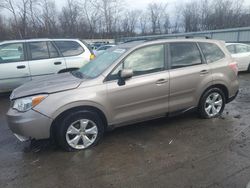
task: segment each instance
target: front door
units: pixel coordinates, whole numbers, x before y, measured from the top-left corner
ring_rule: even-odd
[[[4,44],[0,46],[0,92],[3,92],[10,91],[23,84],[31,80],[30,75],[28,62],[26,60],[24,44],[22,43],[11,43],[9,44]]]
[[[132,69],[134,72],[134,76],[130,79],[126,80],[125,85],[119,86],[117,78],[107,82],[107,92],[109,107],[111,111],[113,119],[113,124],[118,124],[122,122],[127,122],[136,120],[140,120],[144,118],[148,118],[168,112],[169,83],[169,73],[166,69],[165,62],[165,45],[156,45],[152,46],[144,47],[133,52],[129,55],[125,59],[120,65],[110,76],[113,77],[122,69]]]

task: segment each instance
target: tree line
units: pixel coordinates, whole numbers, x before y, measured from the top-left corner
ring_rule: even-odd
[[[59,10],[54,0],[1,0],[0,5],[0,40],[13,39],[17,39],[43,37],[69,37],[90,39],[93,38],[113,38],[143,35],[161,34],[198,31],[239,27],[250,26],[250,9],[245,5],[244,0],[195,0],[176,6],[175,11],[169,12],[168,3],[153,2],[147,5],[147,8],[143,10],[137,9],[132,9],[121,0],[67,0],[65,6]]]

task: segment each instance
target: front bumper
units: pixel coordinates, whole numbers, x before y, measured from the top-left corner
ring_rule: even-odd
[[[24,141],[28,139],[38,139],[36,140],[43,139],[48,139],[50,136],[50,128],[53,120],[33,110],[23,113],[17,111],[13,109],[10,109],[7,114],[7,121],[10,128],[19,140]]]

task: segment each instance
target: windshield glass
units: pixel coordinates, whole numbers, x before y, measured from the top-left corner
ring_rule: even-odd
[[[91,61],[80,69],[79,68],[79,72],[81,72],[83,77],[86,78],[94,78],[100,75],[108,68],[120,57],[126,52],[126,49],[116,49],[112,50],[109,50],[105,52]]]

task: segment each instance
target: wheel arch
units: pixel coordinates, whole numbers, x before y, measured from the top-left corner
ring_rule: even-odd
[[[58,70],[58,74],[69,72],[78,70],[80,68],[75,68],[77,67],[73,68],[66,68],[59,71]]]
[[[201,95],[199,100],[199,104],[200,104],[202,97],[207,91],[213,88],[217,88],[223,90],[221,91],[225,94],[226,102],[227,104],[229,100],[229,91],[227,87],[223,84],[214,84],[205,89],[203,93]]]
[[[108,125],[108,121],[106,116],[103,111],[96,107],[92,106],[85,105],[83,106],[79,106],[70,108],[64,111],[57,115],[55,119],[53,121],[50,128],[50,138],[52,138],[56,135],[55,134],[58,124],[58,122],[63,119],[64,116],[65,118],[65,115],[69,114],[69,113],[78,111],[83,110],[94,112],[98,114],[102,120],[104,124],[104,129],[106,129]]]

